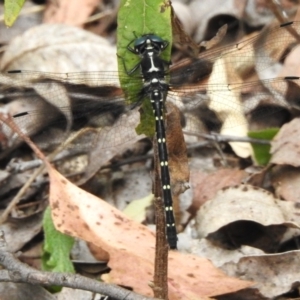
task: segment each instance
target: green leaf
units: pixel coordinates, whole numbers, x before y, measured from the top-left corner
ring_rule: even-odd
[[[25,2],[25,0],[5,0],[4,5],[4,17],[5,25],[9,27],[13,25],[13,24],[16,20]]]
[[[256,161],[259,165],[267,165],[271,159],[270,148],[272,146],[263,144],[251,143],[254,152],[254,156]],[[252,138],[266,140],[272,140],[279,130],[279,128],[269,128],[259,131],[252,131],[248,132],[248,136]]]
[[[58,272],[64,272],[75,273],[73,265],[70,259],[70,252],[73,246],[74,242],[74,238],[61,233],[55,229],[52,219],[51,215],[51,211],[49,207],[45,211],[43,220],[44,236],[44,251],[42,261],[43,265],[43,269],[47,271]]]
[[[125,94],[127,101],[134,102],[138,101],[137,96],[137,91],[141,90],[143,85],[142,79],[138,82],[135,75],[139,75],[140,70],[138,68],[132,79],[132,76],[127,75],[124,67],[124,63],[128,72],[131,70],[140,62],[140,57],[127,49],[129,45],[132,45],[136,38],[146,34],[154,34],[169,42],[169,46],[164,50],[161,56],[165,61],[170,61],[172,40],[171,11],[169,4],[167,2],[160,0],[146,0],[142,1],[138,0],[122,0],[120,6],[118,17],[117,46],[118,58],[118,62],[120,81],[121,86]],[[149,101],[144,101],[142,107],[143,113],[141,119],[141,123],[136,130],[138,134],[143,133],[153,138],[155,130],[152,110],[152,106],[145,103]]]
[[[140,135],[143,134],[144,134],[147,136],[152,138],[154,136],[155,132],[155,120],[153,112],[153,109],[151,104],[150,101],[144,101],[142,105],[142,109],[140,119],[140,123],[136,128],[136,133]]]

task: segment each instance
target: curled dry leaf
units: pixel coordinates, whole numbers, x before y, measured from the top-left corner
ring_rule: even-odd
[[[71,127],[74,104],[74,99],[69,95],[75,92],[67,89],[66,80],[70,81],[72,76],[73,83],[99,87],[99,82],[95,82],[91,73],[73,74],[72,72],[113,70],[117,70],[116,50],[104,39],[80,29],[59,24],[45,24],[33,28],[27,31],[22,35],[12,40],[2,58],[0,68],[4,72],[8,70],[21,69],[22,73],[8,74],[2,73],[0,77],[1,93],[6,94],[14,94],[13,99],[18,99],[10,103],[5,107],[14,115],[25,112],[27,114],[16,117],[16,121],[26,134],[31,136],[39,132],[59,117],[67,121],[66,131]],[[67,74],[50,72],[71,72]],[[35,70],[34,72],[28,72],[22,70]],[[37,71],[48,72],[43,74]],[[104,86],[106,82],[101,82]],[[14,141],[9,141],[12,145]]]
[[[243,246],[239,249],[233,251],[219,248],[205,239],[200,240],[202,241],[195,243],[192,253],[206,257],[212,261],[214,265],[220,268],[229,275],[237,277],[241,279],[254,281],[256,284],[250,288],[256,288],[265,296],[269,298],[285,293],[291,290],[292,286],[298,281],[297,276],[298,261],[300,257],[300,251],[291,251],[286,253],[274,254],[264,254],[261,250],[246,246]]]
[[[16,73],[13,80],[13,87],[20,89],[20,97],[17,99],[5,105],[7,112],[14,116],[22,113],[27,112],[24,116],[17,117],[15,122],[29,137],[35,134],[52,122],[58,117],[60,112],[62,114],[67,122],[67,128],[71,128],[72,120],[71,103],[66,88],[60,82],[49,82],[46,86],[38,83],[33,83],[34,78],[23,78],[21,73],[19,77]],[[3,75],[0,76],[1,90],[5,92],[11,88],[10,83],[12,79],[7,76]],[[30,102],[22,92],[24,92],[21,87],[26,87],[28,90],[33,89],[37,94],[31,93]],[[9,127],[4,126],[3,131],[7,137],[11,137],[13,133]],[[10,141],[11,143],[17,141],[18,137]]]
[[[300,118],[295,118],[290,122],[284,125],[280,130],[273,140],[271,144],[271,151],[272,157],[270,162],[276,164],[282,165],[287,164],[296,167],[300,167],[300,142],[299,138],[300,130]]]
[[[227,263],[238,263],[239,259],[248,255],[263,255],[265,254],[262,250],[248,246],[243,246],[238,249],[234,250],[229,250],[221,248],[217,246],[213,243],[206,239],[202,239],[200,240],[194,241],[194,245],[191,249],[191,253],[199,256],[208,258],[216,267],[221,268],[227,273],[226,266]],[[234,276],[239,277],[239,274]]]
[[[109,265],[111,272],[102,278],[106,281],[133,288],[137,292],[146,295],[153,295],[148,283],[153,280],[155,243],[154,233],[144,226],[129,219],[122,213],[102,200],[80,189],[69,182],[54,169],[48,167],[51,182],[50,189],[50,201],[54,223],[57,229],[67,234],[81,238],[101,248],[109,254]],[[169,299],[202,299],[206,297],[232,292],[252,285],[252,283],[228,277],[214,267],[208,260],[195,256],[172,251],[169,254]]]
[[[23,35],[19,36],[12,40],[2,58],[0,66],[1,71],[14,70],[14,69],[31,70],[46,72],[67,72],[108,71],[113,71],[117,70],[116,49],[109,44],[107,40],[91,33],[77,28],[61,24],[44,24],[28,30]]]
[[[247,1],[243,0],[239,1],[229,0],[223,1],[192,1],[190,7],[190,12],[197,12],[197,14],[192,14],[192,18],[196,16],[196,25],[195,40],[199,42],[204,40],[208,36],[212,36],[212,32],[214,35],[217,29],[218,30],[219,24],[229,23],[229,25],[237,19],[238,20],[242,17],[244,21],[245,16],[244,11]],[[227,18],[224,16],[231,16],[232,18]],[[211,29],[215,29],[214,33]],[[233,36],[234,34],[237,32],[233,32]]]
[[[272,252],[276,250],[288,228],[289,227],[296,228],[300,228],[297,224],[287,217],[286,213],[281,207],[280,200],[275,198],[272,194],[262,189],[247,185],[242,185],[229,188],[219,191],[215,197],[203,205],[200,209],[197,216],[197,230],[200,237],[206,237],[223,248],[236,249],[242,245],[248,245],[259,248],[267,252]]]
[[[300,257],[300,251],[293,251],[277,254],[265,254],[261,250],[247,246],[243,246],[236,250],[228,250],[217,247],[212,243],[205,239],[200,240],[202,241],[196,242],[192,250],[192,253],[210,259],[214,265],[220,268],[229,275],[237,277],[241,279],[254,281],[256,284],[250,288],[258,289],[260,293],[269,299],[282,294],[289,292],[298,280],[298,261]]]
[[[273,297],[287,293],[297,286],[294,285],[299,285],[299,270],[300,250],[277,254],[246,256],[240,259],[238,263],[234,262],[226,266],[227,273],[234,277],[238,274],[243,274],[240,278],[242,279],[255,281],[256,285],[251,288],[257,288],[259,292],[269,299],[273,299]]]

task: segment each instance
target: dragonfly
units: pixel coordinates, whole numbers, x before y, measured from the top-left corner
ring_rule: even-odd
[[[1,93],[4,99],[15,100],[22,98],[22,104],[20,110],[12,114],[15,121],[24,132],[29,135],[34,135],[42,130],[36,126],[37,117],[44,126],[63,124],[68,132],[80,123],[89,122],[97,122],[102,128],[99,134],[95,136],[94,144],[97,149],[110,149],[136,140],[137,136],[135,129],[139,122],[138,110],[142,102],[141,93],[147,96],[151,95],[153,88],[147,90],[147,86],[153,87],[143,72],[143,68],[146,70],[162,62],[159,53],[165,49],[167,42],[154,35],[149,39],[149,35],[136,40],[135,45],[131,50],[142,56],[141,63],[133,70],[129,70],[130,80],[127,86],[134,92],[126,97],[126,89],[120,90],[119,83],[119,77],[128,77],[128,73],[114,72],[60,73],[46,73],[18,70],[1,74]],[[289,45],[295,43],[295,38],[290,34],[289,28],[299,33],[300,25],[297,21],[280,25],[274,25],[267,31],[235,44],[210,50],[201,54],[195,59],[188,59],[168,67],[163,63],[164,67],[163,76],[171,78],[167,84],[162,78],[150,78],[161,82],[162,90],[158,88],[158,94],[168,102],[171,102],[183,110],[192,112],[196,115],[213,97],[221,105],[229,107],[234,111],[241,111],[241,104],[232,100],[234,94],[239,94],[248,89],[255,90],[255,97],[271,95],[271,106],[283,108],[289,108],[297,102],[297,96],[299,85],[299,77],[295,76],[268,79],[268,72],[274,64],[274,60],[282,60],[286,54],[285,49],[277,45]],[[237,64],[246,66],[255,60],[255,69],[261,80],[245,82],[237,81],[214,82],[210,80],[217,65],[222,65],[226,68],[232,68]],[[166,225],[173,229],[169,232],[168,239],[171,248],[176,248],[176,234],[174,230],[170,196],[165,196],[169,199],[165,205],[168,221]],[[152,65],[143,65],[143,56],[140,49],[147,44],[151,47],[143,53],[149,58],[149,51],[153,51],[153,47],[160,46],[156,60]],[[1,140],[2,148],[18,144],[18,138],[5,128]],[[226,114],[219,114],[218,119],[229,127],[242,125],[233,119],[226,123]],[[160,159],[161,163],[167,164],[167,147],[161,142]],[[253,108],[253,100],[243,104],[245,110]],[[247,78],[254,71],[249,67],[242,75]],[[189,131],[199,133],[199,129],[193,124],[189,126]],[[170,185],[167,174],[161,185]],[[163,124],[156,124],[156,131],[162,132]],[[161,167],[162,176],[168,173],[167,168]],[[154,119],[162,108],[157,108],[154,113]],[[164,134],[159,132],[158,139],[164,140]],[[142,80],[146,85],[141,89]],[[97,161],[91,156],[94,165]],[[272,108],[267,114],[272,112]]]
[[[132,75],[139,67],[143,78],[143,87],[140,94],[140,98],[147,95],[152,105],[155,122],[156,132],[156,138],[158,145],[158,154],[160,162],[161,172],[161,182],[163,193],[164,204],[166,220],[166,230],[168,243],[171,249],[177,249],[177,236],[175,224],[175,220],[173,212],[171,186],[169,169],[168,154],[166,143],[165,120],[164,122],[165,107],[164,103],[166,99],[167,93],[169,86],[167,82],[167,75],[170,63],[161,58],[161,53],[168,47],[169,43],[158,36],[151,34],[146,34],[134,41],[134,47],[127,46],[129,51],[140,56],[142,60],[131,70],[127,72],[125,63],[124,66],[127,74]]]

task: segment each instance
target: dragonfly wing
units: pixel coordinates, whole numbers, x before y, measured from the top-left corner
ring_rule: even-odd
[[[97,135],[92,148],[89,155],[89,164],[84,177],[80,182],[80,184],[86,181],[94,175],[103,165],[108,163],[114,156],[127,150],[134,143],[146,137],[145,135],[138,135],[135,130],[140,122],[140,114],[137,107],[133,110],[131,110],[124,114],[117,120],[113,126],[109,127],[105,127],[101,129]]]

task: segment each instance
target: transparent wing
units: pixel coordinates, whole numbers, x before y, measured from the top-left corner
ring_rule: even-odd
[[[297,102],[298,78],[289,79],[279,78],[248,82],[242,81],[235,76],[246,77],[255,70],[261,72],[268,69],[283,57],[285,48],[277,45],[288,45],[294,42],[294,38],[287,29],[289,27],[299,33],[300,23],[294,22],[284,27],[275,24],[260,34],[237,44],[206,52],[200,55],[198,59],[193,61],[187,60],[172,66],[170,73],[170,91],[168,95],[168,101],[172,101],[180,108],[197,116],[207,118],[209,130],[215,130],[219,125],[210,119],[215,113],[217,118],[226,128],[239,126],[247,121],[242,115],[256,108],[262,103],[267,103],[261,113],[267,116],[274,112],[273,107],[286,108],[290,106],[293,97],[293,106]],[[0,91],[3,99],[20,127],[31,136],[41,132],[50,125],[61,126],[68,132],[73,128],[79,128],[84,125],[109,128],[118,118],[126,113],[128,120],[124,119],[120,128],[127,128],[131,133],[130,112],[136,103],[141,103],[141,78],[139,74],[132,76],[126,88],[131,89],[131,99],[126,98],[119,87],[119,76],[128,76],[113,72],[67,73],[44,73],[27,71],[0,75]],[[108,148],[124,143],[115,129],[112,133],[106,128],[108,138],[103,137],[102,148]],[[245,71],[235,73],[233,77],[223,73],[233,69],[238,70],[240,65]],[[195,122],[189,125],[189,130],[196,132],[200,130]],[[131,134],[133,140],[135,134]]]

